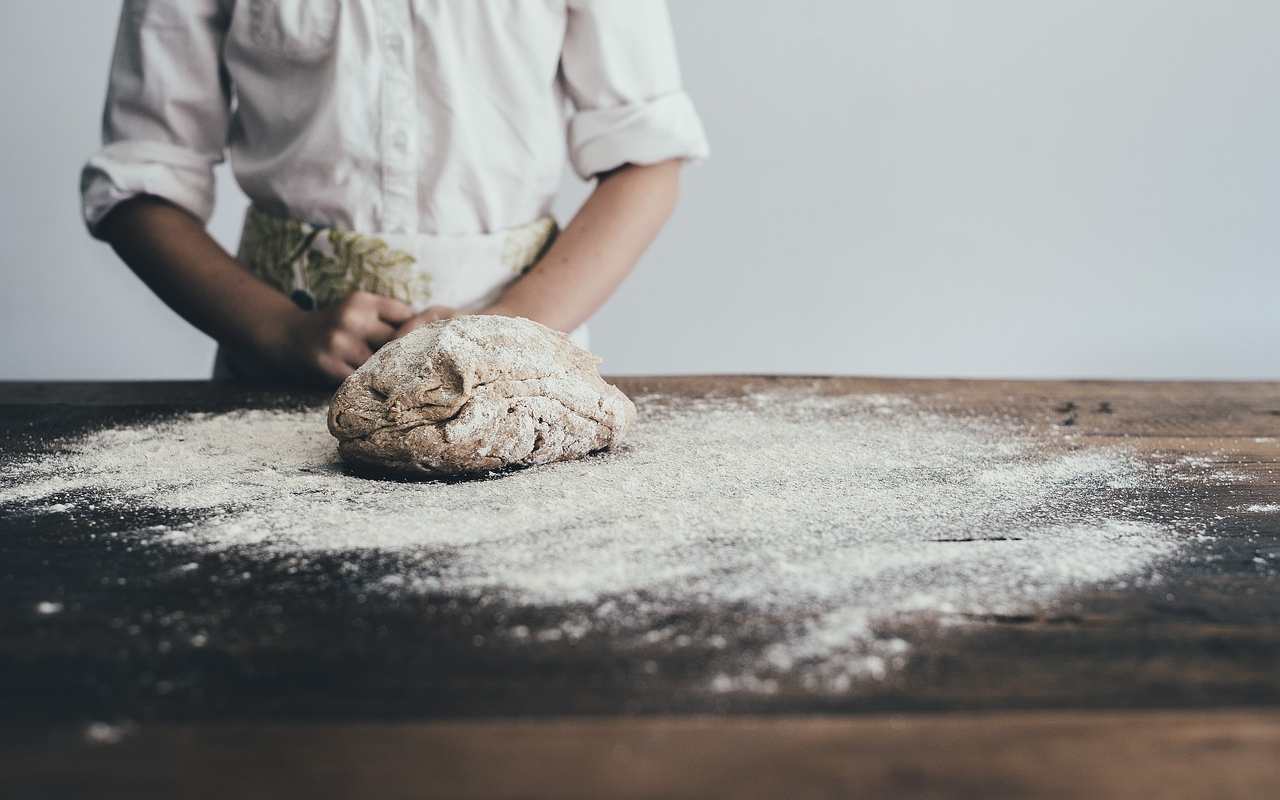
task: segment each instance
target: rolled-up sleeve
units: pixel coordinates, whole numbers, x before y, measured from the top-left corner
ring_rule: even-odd
[[[206,223],[214,206],[214,166],[223,160],[230,117],[230,85],[220,58],[227,25],[227,12],[221,0],[125,0],[120,20],[103,117],[103,148],[90,158],[82,170],[80,184],[83,216],[90,231],[96,235],[98,223],[119,203],[142,194],[155,195],[176,204]]]
[[[585,179],[626,164],[650,164],[672,159],[699,160],[710,154],[705,132],[693,104],[683,88],[669,16],[665,0],[570,0],[561,68],[566,91],[575,108],[568,129],[570,158],[577,173]]]

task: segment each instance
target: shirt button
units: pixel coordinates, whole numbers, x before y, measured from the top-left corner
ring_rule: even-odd
[[[407,148],[408,141],[407,136],[403,131],[398,131],[393,135],[392,142],[393,146],[399,151],[404,152]]]
[[[385,45],[390,52],[396,57],[400,57],[403,52],[403,41],[401,37],[395,35],[386,37]]]

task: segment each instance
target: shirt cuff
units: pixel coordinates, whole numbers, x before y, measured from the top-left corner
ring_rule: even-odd
[[[576,172],[585,180],[628,163],[639,165],[651,164],[672,159],[701,160],[709,156],[709,147],[703,127],[689,96],[683,92],[674,92],[645,102],[606,108],[580,111],[571,118],[569,126],[570,157]]]
[[[121,141],[109,145],[91,158],[82,170],[80,183],[83,218],[91,234],[97,237],[97,226],[111,210],[124,201],[140,195],[154,195],[179,206],[206,223],[212,214],[215,196],[213,166],[216,161],[192,151],[165,143],[148,141]]]

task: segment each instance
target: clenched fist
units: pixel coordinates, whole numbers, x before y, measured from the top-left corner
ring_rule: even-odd
[[[340,382],[366,361],[378,348],[398,335],[398,328],[415,318],[411,307],[401,301],[385,296],[360,291],[354,293],[337,306],[318,311],[301,311],[282,321],[275,334],[260,348],[268,360],[290,373],[301,371],[304,377],[321,379],[331,384]]]

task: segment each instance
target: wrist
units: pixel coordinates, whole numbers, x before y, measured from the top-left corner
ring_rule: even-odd
[[[264,309],[252,316],[246,327],[247,344],[256,353],[270,362],[279,364],[290,361],[289,355],[292,345],[294,332],[298,330],[302,315],[307,313],[285,298],[286,302],[277,306]]]

